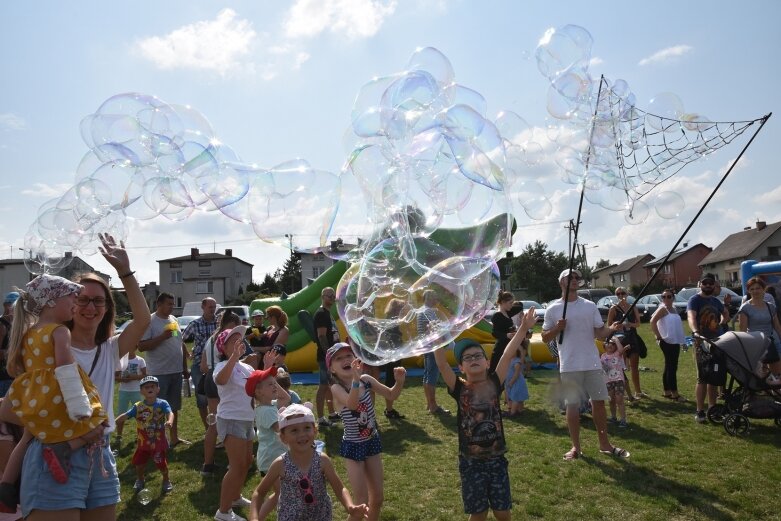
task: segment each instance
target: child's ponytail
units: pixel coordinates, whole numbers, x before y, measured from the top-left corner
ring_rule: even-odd
[[[22,354],[22,343],[24,336],[31,326],[35,316],[26,309],[30,298],[29,294],[25,291],[14,288],[21,295],[14,305],[13,318],[9,341],[7,360],[7,368],[9,375],[15,377],[25,371]]]

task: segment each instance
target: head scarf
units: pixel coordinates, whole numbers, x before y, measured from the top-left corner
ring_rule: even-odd
[[[62,277],[46,274],[42,274],[35,278],[26,285],[26,290],[23,295],[27,310],[34,315],[39,315],[46,305],[52,307],[56,299],[67,295],[80,293],[83,288],[82,285],[68,280]]]

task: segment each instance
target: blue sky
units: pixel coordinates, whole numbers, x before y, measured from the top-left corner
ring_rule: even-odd
[[[622,3],[593,2],[447,1],[300,0],[287,2],[250,1],[218,2],[3,2],[0,6],[3,82],[0,86],[0,183],[4,202],[0,222],[0,258],[19,257],[24,235],[40,204],[64,192],[73,182],[74,171],[87,150],[79,134],[79,122],[114,94],[133,91],[156,95],[166,102],[194,106],[206,116],[219,136],[247,161],[268,167],[299,157],[307,159],[315,168],[338,172],[346,157],[342,141],[356,93],[371,78],[401,71],[416,47],[435,46],[451,60],[458,82],[480,92],[488,102],[489,115],[510,108],[536,127],[545,127],[547,85],[533,58],[537,42],[548,28],[577,23],[593,35],[592,74],[627,80],[642,107],[659,92],[674,92],[689,110],[720,120],[753,119],[778,109],[781,64],[774,56],[781,47],[781,4],[769,0],[740,4],[728,1]],[[606,257],[615,263],[642,252],[660,256],[672,245],[745,140],[686,168],[666,185],[686,198],[687,208],[679,219],[665,220],[653,215],[642,225],[628,226],[621,215],[587,205],[580,240],[599,249],[589,250],[590,262]],[[132,228],[128,243],[142,282],[157,280],[157,259],[187,254],[191,244],[209,252],[232,248],[236,255],[254,264],[256,281],[283,263],[287,250],[260,243],[249,227],[212,214],[197,214],[177,224],[158,217]],[[780,136],[778,116],[772,118],[687,238],[714,247],[727,235],[760,220],[781,220],[781,192],[773,153]],[[517,252],[527,243],[540,238],[558,250],[566,250],[565,220],[575,217],[576,191],[558,179],[555,163],[547,156],[536,172],[555,208],[545,221],[534,221],[518,213],[519,230],[512,240]],[[341,211],[360,213],[360,196],[347,193]],[[87,257],[98,269],[107,267],[100,257]]]

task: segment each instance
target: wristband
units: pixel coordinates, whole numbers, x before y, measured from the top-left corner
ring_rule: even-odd
[[[352,389],[359,389],[360,385],[360,382],[358,381],[353,381],[351,385]]]
[[[122,275],[119,275],[120,280],[121,279],[129,277],[135,274],[135,271],[131,271],[127,273]]]

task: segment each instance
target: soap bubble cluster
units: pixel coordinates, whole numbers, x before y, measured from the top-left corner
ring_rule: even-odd
[[[519,115],[505,110],[492,119],[487,114],[487,102],[479,92],[457,83],[452,65],[441,52],[431,47],[415,51],[403,72],[372,80],[361,88],[353,106],[351,131],[346,140],[351,152],[344,172],[355,177],[364,197],[371,234],[352,252],[352,263],[337,287],[337,309],[359,356],[372,366],[427,352],[447,344],[478,321],[492,305],[499,290],[499,275],[496,262],[510,244],[514,222],[510,211],[516,202],[530,218],[545,219],[553,209],[542,188],[524,174],[541,160],[542,150],[530,125]],[[437,318],[418,325],[424,312],[430,308]]]
[[[540,40],[535,54],[539,70],[550,83],[547,99],[547,112],[561,123],[550,127],[548,137],[558,145],[554,160],[560,168],[562,181],[580,186],[587,200],[609,210],[623,212],[626,221],[631,224],[644,223],[652,205],[659,218],[676,219],[684,209],[684,198],[669,190],[655,197],[643,198],[686,165],[726,145],[756,121],[740,122],[711,122],[708,117],[685,111],[683,103],[677,95],[668,92],[655,95],[644,110],[637,106],[636,97],[625,80],[619,79],[612,83],[604,77],[595,79],[590,72],[593,39],[586,29],[572,24],[549,29]]]
[[[71,258],[66,252],[96,253],[99,233],[107,232],[122,240],[127,236],[129,221],[150,219],[161,216],[172,221],[182,221],[197,211],[218,213],[251,226],[258,237],[265,241],[289,246],[287,234],[295,234],[300,252],[324,247],[337,210],[341,188],[340,175],[314,168],[304,160],[298,158],[267,169],[242,161],[236,152],[219,140],[206,118],[192,107],[169,104],[153,96],[128,92],[109,98],[92,114],[83,119],[80,126],[81,136],[89,149],[76,169],[74,185],[62,196],[43,204],[25,237],[25,263],[32,273],[53,272],[65,267]]]

